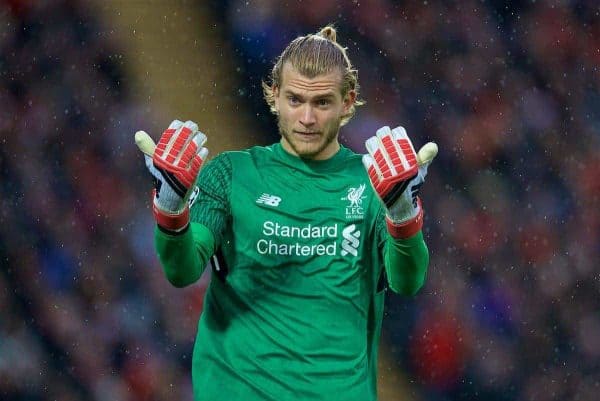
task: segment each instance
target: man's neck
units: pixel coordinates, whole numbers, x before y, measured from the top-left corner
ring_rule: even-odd
[[[322,161],[327,160],[333,157],[338,153],[341,148],[341,146],[337,139],[336,139],[318,154],[313,156],[303,156],[298,154],[286,140],[282,136],[280,143],[283,149],[288,153],[294,156],[305,160]]]

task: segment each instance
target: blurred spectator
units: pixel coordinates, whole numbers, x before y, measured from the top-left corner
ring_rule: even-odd
[[[152,255],[152,227],[145,195],[151,184],[144,173],[142,160],[130,137],[134,127],[154,130],[156,119],[146,106],[131,102],[123,65],[127,61],[116,43],[109,42],[99,22],[83,3],[67,1],[39,2],[8,2],[0,10],[0,66],[1,135],[0,160],[0,252],[2,266],[0,277],[0,400],[183,400],[192,398],[189,365],[195,328],[201,308],[202,283],[183,292],[169,287]]]

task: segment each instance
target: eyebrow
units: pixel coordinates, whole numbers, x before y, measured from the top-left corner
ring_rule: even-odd
[[[314,96],[315,97],[311,100],[318,100],[322,99],[333,98],[335,97],[335,93],[333,91],[329,91],[326,93],[321,94]],[[283,92],[286,96],[291,95],[295,96],[301,99],[302,99],[306,98],[302,95],[289,89],[287,89]]]

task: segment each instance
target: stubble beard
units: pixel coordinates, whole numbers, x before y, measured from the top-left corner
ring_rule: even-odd
[[[320,134],[320,139],[323,142],[311,143],[307,146],[301,142],[298,144],[293,136],[294,134],[283,125],[281,119],[278,117],[278,128],[281,135],[287,142],[296,154],[297,155],[302,158],[311,159],[318,155],[332,143],[337,137],[341,124],[340,125],[341,119],[337,123],[330,126],[326,132]]]

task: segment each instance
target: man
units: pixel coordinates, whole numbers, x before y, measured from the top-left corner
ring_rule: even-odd
[[[412,295],[423,285],[429,256],[421,233],[423,211],[417,194],[436,149],[433,143],[420,152],[422,166],[403,128],[382,128],[366,144],[369,155],[359,156],[338,143],[338,132],[359,105],[357,75],[344,50],[336,41],[334,28],[326,27],[317,34],[297,38],[288,45],[273,68],[271,84],[264,86],[266,100],[277,117],[282,141],[269,146],[219,154],[199,172],[208,152],[203,146],[206,139],[195,123],[174,121],[162,136],[156,148],[144,132],[136,133],[137,144],[147,153],[146,163],[156,181],[153,209],[157,224],[155,235],[156,250],[169,281],[178,288],[196,282],[212,255],[213,277],[208,288],[193,355],[193,384],[195,400],[332,400],[361,401],[376,400],[376,365],[386,283],[393,291]]]

